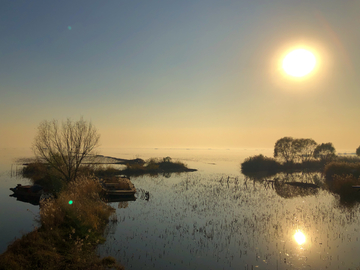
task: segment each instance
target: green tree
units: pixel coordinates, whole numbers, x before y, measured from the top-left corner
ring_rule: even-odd
[[[314,151],[313,156],[314,154],[314,158],[319,158],[322,160],[330,159],[331,158],[335,156],[335,149],[332,143],[328,142],[330,143],[323,143],[317,146]]]
[[[43,121],[38,128],[38,132],[33,145],[33,149],[35,156],[42,160],[43,160],[59,172],[64,180],[69,181],[76,179],[79,169],[85,158],[89,157],[94,149],[98,146],[100,136],[97,132],[96,128],[89,122],[84,121],[81,117],[79,121],[73,122],[68,117],[67,121],[61,123],[61,126],[57,120],[47,121]]]

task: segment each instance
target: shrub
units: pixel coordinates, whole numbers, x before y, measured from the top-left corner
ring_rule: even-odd
[[[31,162],[26,165],[22,170],[22,176],[30,179],[35,184],[41,185],[47,190],[52,193],[56,195],[62,190],[65,185],[65,183],[62,179],[58,172],[45,163],[39,162]]]
[[[259,155],[258,155],[246,158],[244,162],[241,165],[241,172],[244,174],[260,172],[264,171],[270,173],[274,173],[280,171],[282,165],[273,158],[266,157],[261,154]]]
[[[358,162],[354,163],[342,162],[330,162],[325,166],[324,171],[325,178],[329,185],[333,180],[333,175],[343,176],[350,175],[356,178],[359,178],[360,174],[360,163]]]
[[[359,185],[360,183],[360,179],[349,174],[347,175],[333,175],[333,181],[331,185],[329,185],[329,190],[336,194],[340,195],[340,202],[345,203],[352,203],[358,201],[360,201],[360,194],[358,189],[351,187],[354,185]]]

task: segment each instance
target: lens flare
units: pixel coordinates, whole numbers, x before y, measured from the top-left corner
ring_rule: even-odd
[[[300,245],[304,244],[306,240],[306,238],[304,234],[299,230],[294,234],[294,238],[296,242]]]
[[[69,202],[70,205],[74,203],[73,202],[71,199]]]

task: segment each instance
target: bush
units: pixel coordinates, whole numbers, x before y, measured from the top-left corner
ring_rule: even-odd
[[[325,178],[328,183],[328,184],[332,183],[334,174],[335,175],[342,176],[350,175],[356,178],[359,178],[360,174],[360,163],[358,162],[354,163],[342,162],[330,162],[325,166],[324,171]]]
[[[280,171],[282,166],[279,162],[278,162],[273,158],[266,157],[261,154],[255,156],[246,158],[245,160],[241,165],[241,172],[244,174],[262,172],[275,173]]]
[[[137,175],[148,174],[155,175],[159,173],[166,173],[194,171],[195,170],[189,169],[188,170],[187,165],[179,161],[175,162],[174,163],[170,157],[166,157],[161,159],[157,158],[151,158],[146,161],[145,164],[136,163],[126,164],[127,168],[121,172],[124,174],[129,175]]]
[[[360,185],[360,179],[355,177],[354,176],[349,174],[350,175],[333,175],[333,181],[331,185],[329,185],[329,190],[336,194],[340,195],[340,202],[345,203],[353,203],[357,201],[360,201],[360,194],[358,189],[351,187],[354,185]]]
[[[48,191],[55,195],[59,193],[64,187],[65,183],[59,173],[48,165],[44,163],[40,162],[31,162],[26,165],[22,170],[22,176],[31,179],[32,183],[40,185],[44,187]]]

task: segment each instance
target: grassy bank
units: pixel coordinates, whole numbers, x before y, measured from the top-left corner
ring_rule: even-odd
[[[94,269],[106,269],[111,266],[117,269],[123,269],[123,267],[117,264],[113,258],[109,257],[102,259],[98,258],[95,251],[96,246],[105,240],[102,236],[105,227],[108,222],[110,217],[114,210],[100,199],[99,194],[101,187],[98,181],[92,178],[80,177],[79,179],[62,187],[56,198],[49,199],[40,203],[39,228],[21,238],[14,241],[0,257],[0,269]]]

